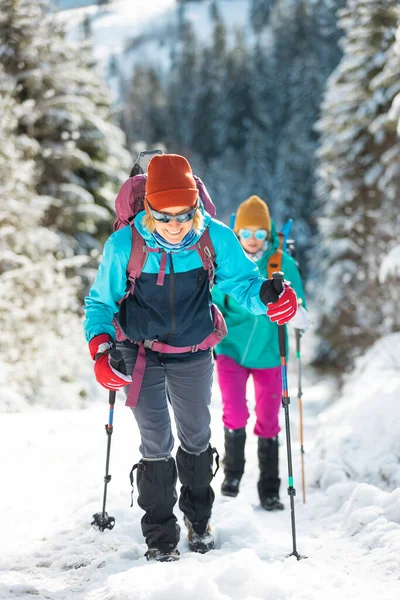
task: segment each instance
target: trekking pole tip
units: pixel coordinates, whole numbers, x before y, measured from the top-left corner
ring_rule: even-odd
[[[93,515],[93,520],[90,525],[95,529],[96,529],[102,532],[106,529],[112,530],[115,524],[115,517],[109,516],[107,512],[100,512]]]
[[[296,557],[297,561],[298,561],[309,558],[305,555],[300,555],[297,551],[293,551],[289,556],[289,559],[292,556]]]

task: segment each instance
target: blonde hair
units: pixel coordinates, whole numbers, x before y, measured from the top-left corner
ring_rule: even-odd
[[[204,218],[202,212],[198,207],[195,214],[193,219],[193,223],[192,227],[197,235],[200,235],[203,229],[204,225]],[[142,225],[144,225],[151,234],[155,231],[155,224],[156,226],[155,220],[151,214],[147,210],[142,220]]]

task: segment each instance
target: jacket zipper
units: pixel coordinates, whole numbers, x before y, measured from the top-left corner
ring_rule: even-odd
[[[170,278],[169,280],[170,284],[169,298],[170,302],[171,325],[171,329],[164,337],[163,342],[168,343],[169,336],[174,332],[176,325],[176,319],[174,305],[174,269],[172,257],[172,252],[167,256],[169,256]]]
[[[168,335],[172,334],[174,332],[176,325],[176,318],[174,304],[174,294],[175,290],[174,281],[174,268],[173,264],[172,253],[171,252],[169,256],[170,260],[170,300],[171,322],[171,330]]]
[[[257,324],[258,320],[257,316],[254,322],[252,330],[250,335],[245,349],[241,359],[241,364],[242,366],[245,359],[249,349],[251,341],[255,331]]]

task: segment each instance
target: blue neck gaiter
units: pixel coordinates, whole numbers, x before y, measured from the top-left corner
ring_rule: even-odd
[[[178,251],[186,249],[194,245],[197,235],[193,228],[192,228],[179,243],[173,244],[164,239],[161,235],[154,231],[152,235],[159,246],[166,250],[173,251],[177,252]]]

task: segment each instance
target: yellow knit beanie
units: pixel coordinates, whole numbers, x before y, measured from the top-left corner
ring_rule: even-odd
[[[241,204],[237,210],[234,229],[237,234],[240,229],[250,227],[257,227],[261,229],[266,229],[269,233],[271,229],[271,220],[269,210],[267,204],[260,198],[256,195],[253,195]]]

